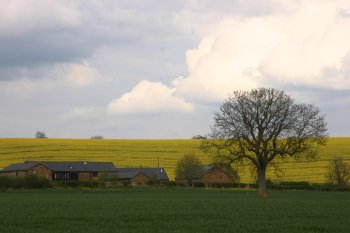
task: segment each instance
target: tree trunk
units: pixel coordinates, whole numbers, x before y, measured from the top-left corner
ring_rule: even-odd
[[[267,197],[267,193],[266,180],[266,167],[260,167],[262,168],[258,168],[258,195],[261,197]]]

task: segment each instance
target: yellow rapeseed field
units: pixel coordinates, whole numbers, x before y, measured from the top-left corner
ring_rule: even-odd
[[[175,170],[176,163],[180,157],[186,153],[194,153],[199,156],[204,164],[210,164],[210,158],[199,149],[200,140],[111,140],[105,139],[101,140],[81,139],[0,139],[0,169],[12,163],[30,161],[111,161],[118,167],[156,167],[158,156],[160,160],[160,166],[165,168],[171,180],[173,179]],[[319,156],[313,161],[286,159],[281,163],[279,176],[276,176],[274,172],[270,171],[267,177],[273,180],[302,181],[307,181],[315,183],[325,182],[325,177],[326,169],[329,159],[336,156],[342,157],[350,164],[350,138],[330,138],[326,146],[321,147]],[[240,173],[242,182],[252,182],[252,176],[249,169],[245,169],[244,173]]]

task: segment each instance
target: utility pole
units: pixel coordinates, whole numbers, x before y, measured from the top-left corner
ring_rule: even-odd
[[[158,189],[159,187],[159,185],[160,181],[159,183],[160,178],[159,169],[159,155],[157,158],[158,163],[157,168],[157,177],[158,181],[157,179],[158,183],[157,181],[158,185]]]

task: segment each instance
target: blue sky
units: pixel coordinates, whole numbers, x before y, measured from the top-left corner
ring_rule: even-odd
[[[0,137],[33,137],[36,131],[43,131],[51,138],[88,138],[94,135],[102,135],[106,138],[188,138],[198,134],[208,134],[213,121],[213,112],[217,110],[229,93],[235,90],[247,90],[262,86],[283,89],[298,102],[316,104],[326,113],[330,136],[349,136],[350,92],[350,1],[317,0],[284,1],[280,0],[248,1],[239,0],[229,1],[190,0],[176,1],[140,1],[84,0],[78,1],[13,0],[1,1],[0,20]]]

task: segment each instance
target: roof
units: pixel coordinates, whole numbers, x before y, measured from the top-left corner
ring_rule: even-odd
[[[48,168],[52,171],[77,171],[75,172],[82,171],[80,172],[87,171],[115,171],[116,168],[112,162],[94,162],[80,161],[64,162],[42,161],[27,161],[23,163],[15,163],[10,165],[2,170],[2,172],[19,171],[23,171],[28,170],[34,166],[40,164],[47,167]]]
[[[208,172],[216,166],[214,165],[205,165],[207,166],[202,166],[202,175],[203,175]]]
[[[159,179],[162,180],[167,180],[169,179],[166,173],[164,168],[116,168],[116,170],[120,179],[130,179],[134,177],[139,173],[141,172],[142,173],[149,177],[151,179],[157,179],[158,175],[158,170],[159,172]]]

